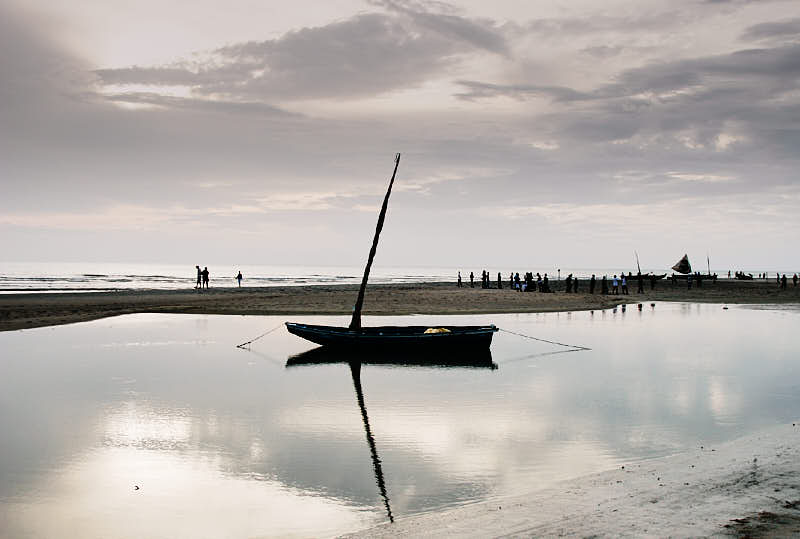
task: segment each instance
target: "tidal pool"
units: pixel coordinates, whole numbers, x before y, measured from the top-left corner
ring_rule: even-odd
[[[566,313],[458,316],[364,317],[365,324],[496,324],[499,328],[544,339],[590,347],[589,351],[575,351],[501,331],[495,334],[490,367],[444,367],[365,364],[354,370],[347,363],[295,365],[298,355],[315,347],[280,328],[242,350],[234,346],[284,322],[284,317],[168,315],[132,315],[67,326],[0,333],[0,537],[322,537],[357,530],[389,519],[532,491],[562,480],[703,445],[711,445],[800,417],[800,308],[767,309],[660,303],[652,308]],[[346,317],[302,316],[291,321],[346,325]]]

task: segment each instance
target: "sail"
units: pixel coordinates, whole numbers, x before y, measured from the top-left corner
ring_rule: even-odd
[[[675,271],[682,274],[687,274],[691,273],[692,269],[687,254],[686,254],[671,268]]]

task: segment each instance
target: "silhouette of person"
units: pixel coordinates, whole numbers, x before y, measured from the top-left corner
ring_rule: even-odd
[[[601,291],[602,295],[608,295],[609,291],[608,287],[607,276],[605,275],[604,274],[601,280]]]
[[[241,282],[243,278],[241,271],[239,271],[236,277],[236,279],[238,282],[238,286],[241,287]]]
[[[793,276],[792,281],[793,279],[793,286],[796,287],[798,282],[798,275],[795,273]]]
[[[780,281],[780,288],[784,290],[786,290],[787,286],[787,279],[786,274],[783,274]]]
[[[579,289],[579,280],[576,275],[576,277],[573,278],[573,291],[574,293],[578,293]]]
[[[199,266],[200,265],[196,265],[197,275],[197,280],[195,288],[201,288],[202,286],[202,271]]]
[[[462,272],[458,271],[458,278],[457,285],[460,289],[463,285],[462,284],[462,278],[461,273]]]
[[[502,279],[501,274],[502,273],[498,272],[497,277],[497,285],[498,289],[502,289]]]
[[[613,277],[612,284],[612,291],[613,295],[618,295],[619,293],[619,284],[616,273]]]
[[[474,274],[471,270],[470,275],[470,285],[473,289],[474,287]]]
[[[590,294],[594,294],[595,287],[596,283],[596,278],[595,274],[592,274],[589,284],[589,290]]]
[[[643,277],[640,271],[637,274],[637,282],[638,286],[637,293],[644,293]]]
[[[206,289],[209,287],[209,272],[206,266],[203,270],[202,273],[202,282]]]

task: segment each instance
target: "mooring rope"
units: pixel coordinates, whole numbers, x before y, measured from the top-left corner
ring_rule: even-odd
[[[250,340],[236,346],[238,348],[243,348],[248,345],[256,341],[278,329],[284,325],[282,322],[275,327]]]
[[[558,342],[535,337],[528,335],[516,332],[502,328],[498,328],[498,330],[502,331],[522,337],[538,341],[570,348],[577,350],[591,350],[590,348],[582,346],[562,343]]]

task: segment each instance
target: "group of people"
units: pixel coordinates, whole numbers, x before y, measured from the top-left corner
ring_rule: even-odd
[[[615,274],[611,280],[605,274],[600,280],[601,294],[625,295],[629,294],[628,284],[630,279],[636,279],[638,293],[643,293],[645,279],[649,280],[651,290],[655,289],[657,278],[654,274],[644,275],[640,273],[634,276],[630,271],[627,276],[623,271],[619,277]],[[521,279],[519,272],[511,272],[508,278],[508,288],[524,292],[531,292],[536,291],[544,293],[553,292],[550,285],[550,280],[546,272],[543,277],[540,273],[526,272]],[[566,293],[578,293],[582,284],[578,277],[570,273],[566,278],[564,289]],[[487,289],[492,288],[491,275],[488,271],[482,269],[481,278],[481,288]],[[598,278],[593,274],[588,281],[589,293],[594,294]],[[498,271],[496,289],[503,289],[502,275]],[[474,273],[470,272],[469,277],[470,287],[475,288],[475,278]],[[459,270],[457,283],[457,287],[463,287],[462,275]]]
[[[197,275],[197,279],[195,289],[208,288],[209,284],[209,272],[207,266],[202,271],[199,266],[200,265],[196,265]]]
[[[201,270],[199,266],[200,265],[196,265],[197,275],[197,279],[195,289],[209,288],[209,271],[207,267]],[[238,283],[238,286],[241,287],[241,283],[243,278],[241,271],[238,271],[238,273],[235,277]]]
[[[785,290],[787,289],[787,277],[785,273],[781,276],[779,273],[777,278],[778,284],[780,289]],[[798,285],[798,281],[799,279],[797,274],[795,273],[792,278],[794,288]]]

